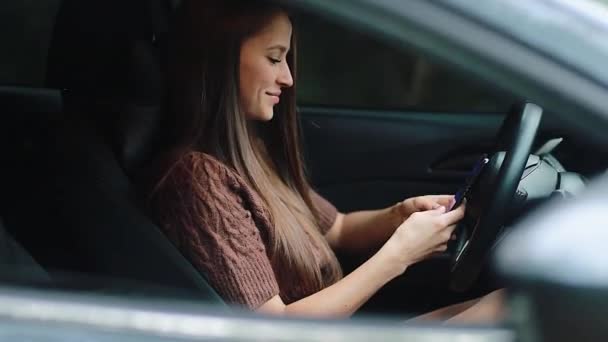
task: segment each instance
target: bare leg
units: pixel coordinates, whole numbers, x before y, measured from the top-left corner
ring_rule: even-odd
[[[441,308],[414,318],[413,321],[435,321],[440,320],[449,323],[494,323],[500,321],[504,316],[504,290],[497,290],[483,297]]]
[[[412,321],[428,321],[447,320],[470,308],[472,306],[476,304],[481,299],[477,298],[477,299],[470,300],[465,302],[455,304],[437,309],[433,311],[427,313],[413,318]]]
[[[497,290],[479,299],[479,300],[475,305],[471,306],[460,313],[447,320],[450,323],[495,323],[501,321],[505,316],[505,290]]]

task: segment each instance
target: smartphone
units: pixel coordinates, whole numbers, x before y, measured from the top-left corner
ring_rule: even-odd
[[[485,153],[476,163],[472,170],[467,177],[465,183],[456,193],[454,197],[455,199],[454,205],[450,209],[450,211],[455,209],[459,207],[467,196],[470,190],[477,180],[482,171],[486,165],[489,161],[489,159]]]

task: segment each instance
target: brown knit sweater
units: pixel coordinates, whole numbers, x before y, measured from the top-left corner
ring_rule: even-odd
[[[197,152],[191,152],[182,158],[152,197],[152,203],[159,222],[167,235],[180,250],[207,279],[225,301],[232,304],[243,305],[253,310],[278,294],[288,304],[320,290],[303,288],[300,284],[279,284],[276,275],[290,270],[274,270],[269,257],[270,246],[273,230],[268,212],[258,194],[233,170],[211,156]],[[311,197],[319,215],[319,228],[322,234],[328,231],[334,223],[337,213],[336,208],[312,190]],[[314,260],[322,269],[329,260]],[[329,248],[326,246],[316,246],[311,243],[311,248]],[[192,184],[192,176],[197,180],[198,184]],[[202,187],[202,191],[195,191],[195,187]],[[323,253],[313,253],[318,256]]]

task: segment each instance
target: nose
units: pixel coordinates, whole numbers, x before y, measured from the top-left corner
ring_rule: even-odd
[[[277,80],[278,84],[283,88],[288,88],[292,86],[293,86],[293,80],[291,72],[288,64],[285,62],[286,63],[282,63],[282,68],[281,66],[280,71]]]

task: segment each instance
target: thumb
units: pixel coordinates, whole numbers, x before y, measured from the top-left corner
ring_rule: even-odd
[[[436,208],[431,211],[436,215],[441,215],[445,213],[446,213],[446,207],[444,206],[440,206]]]

